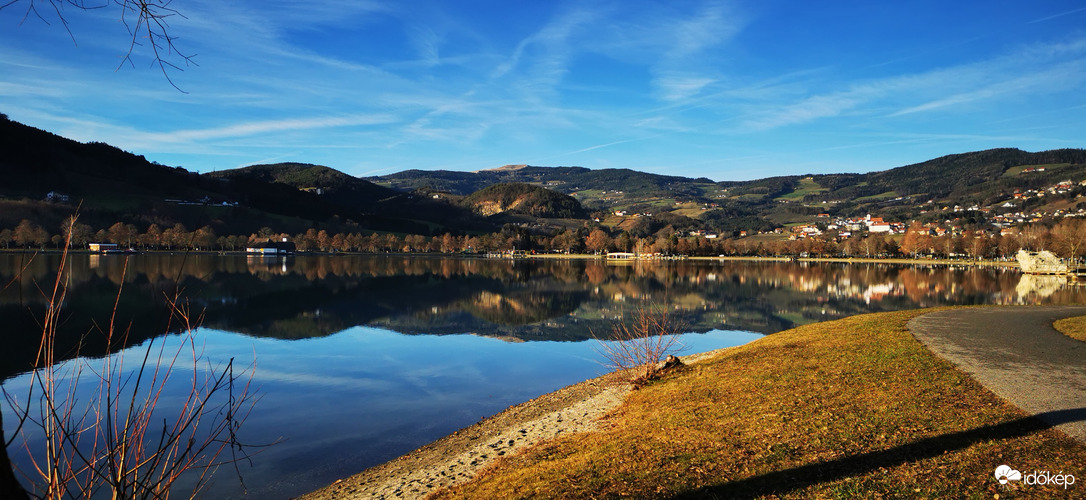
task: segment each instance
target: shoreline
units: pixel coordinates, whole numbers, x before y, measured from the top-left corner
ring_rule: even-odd
[[[307,500],[409,498],[422,498],[434,491],[466,482],[498,458],[561,435],[598,430],[603,423],[605,415],[620,405],[630,390],[630,385],[614,372],[565,387],[513,406],[383,464],[377,465],[298,497]]]
[[[607,374],[559,389],[511,407],[392,460],[372,467],[300,496],[299,500],[423,498],[435,491],[467,482],[500,457],[509,456],[525,448],[565,435],[599,430],[607,426],[608,415],[622,404],[632,389],[631,385],[618,371]],[[733,347],[680,356],[683,364],[693,364],[715,356]]]
[[[306,252],[284,255],[267,255],[235,251],[209,250],[141,250],[128,254],[123,253],[111,254],[96,252],[84,249],[75,249],[67,251],[71,255],[126,256],[147,254],[154,255],[210,255],[267,257],[271,258],[309,256],[377,256],[400,257],[436,257],[493,260],[499,261],[504,260],[532,259],[545,260],[599,260],[615,264],[628,263],[652,263],[694,261],[711,261],[822,263],[840,263],[912,265],[918,266],[947,265],[990,267],[1021,268],[1016,260],[923,258],[894,257],[890,258],[866,257],[804,257],[782,256],[683,256],[660,258],[607,259],[605,255],[589,254],[549,254],[545,253],[522,255],[514,257],[496,257],[479,254],[475,255],[456,253],[424,252],[385,252],[381,253],[361,252]],[[54,254],[59,255],[64,252],[59,249],[0,249],[0,254]]]

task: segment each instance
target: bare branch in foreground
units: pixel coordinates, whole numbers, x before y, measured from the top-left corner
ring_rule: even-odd
[[[139,47],[146,47],[152,55],[151,65],[158,68],[170,85],[182,93],[186,93],[174,81],[170,71],[184,71],[183,66],[195,65],[195,55],[180,51],[177,45],[178,38],[169,25],[171,18],[186,18],[172,6],[172,0],[99,0],[90,4],[84,0],[11,0],[4,2],[0,0],[0,10],[11,8],[20,3],[25,3],[26,7],[21,24],[32,16],[51,26],[49,19],[57,19],[74,43],[78,45],[76,36],[73,32],[64,8],[73,8],[79,11],[106,9],[113,5],[120,9],[119,20],[130,36],[129,44],[117,69],[125,65],[134,66],[133,56]],[[39,6],[47,3],[48,12],[44,12]]]
[[[219,466],[249,459],[254,448],[243,445],[237,434],[256,402],[251,386],[254,365],[238,370],[233,359],[216,365],[203,352],[196,337],[199,320],[178,293],[166,299],[176,325],[167,325],[166,333],[180,328],[180,335],[166,335],[147,341],[145,348],[121,351],[130,332],[115,321],[122,291],[118,290],[109,324],[97,329],[106,341],[107,354],[99,361],[81,358],[60,362],[56,357],[57,321],[67,292],[68,258],[66,244],[43,322],[41,344],[24,401],[5,391],[8,404],[20,420],[20,444],[8,450],[22,449],[30,466],[21,472],[31,487],[30,494],[41,498],[92,497],[107,494],[115,498],[165,498],[183,476],[196,495]]]
[[[608,367],[629,374],[629,381],[636,387],[643,385],[657,376],[661,369],[661,362],[679,349],[678,336],[682,331],[682,323],[670,317],[664,308],[651,305],[638,306],[629,324],[623,321],[616,322],[612,327],[612,336],[606,340],[597,338],[600,353],[606,358]]]

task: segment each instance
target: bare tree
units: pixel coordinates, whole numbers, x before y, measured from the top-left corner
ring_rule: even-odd
[[[169,22],[174,18],[185,18],[182,14],[171,6],[173,0],[0,0],[0,11],[18,5],[26,6],[22,21],[34,17],[49,25],[51,20],[59,21],[75,43],[76,35],[72,32],[65,9],[70,8],[83,11],[106,9],[114,7],[119,9],[119,20],[130,35],[130,41],[118,69],[126,64],[134,67],[133,55],[139,48],[145,48],[151,52],[153,66],[159,69],[171,86],[182,92],[170,75],[170,70],[183,71],[182,66],[195,65],[194,55],[181,52],[176,45],[177,39],[172,33]]]
[[[678,335],[682,329],[682,324],[674,319],[660,306],[642,305],[637,308],[628,324],[624,321],[619,321],[612,326],[612,336],[605,340],[597,338],[600,346],[600,351],[611,368],[629,374],[629,380],[635,387],[643,385],[657,376],[661,369],[660,363],[666,358],[675,353],[678,347]]]
[[[1056,247],[1064,256],[1072,261],[1077,262],[1086,247],[1086,220],[1075,218],[1068,218],[1066,217],[1053,227],[1050,234],[1052,240]]]
[[[109,323],[95,329],[105,337],[106,354],[98,364],[82,358],[61,362],[57,357],[57,328],[67,291],[69,233],[55,280],[46,297],[48,304],[42,323],[41,343],[24,400],[5,390],[4,394],[18,421],[14,436],[4,444],[7,450],[23,450],[30,468],[20,471],[31,486],[29,494],[43,498],[96,497],[108,492],[113,498],[166,498],[181,476],[188,476],[196,494],[219,466],[247,459],[250,452],[238,440],[238,431],[256,402],[249,388],[253,368],[235,370],[234,360],[216,365],[202,354],[194,332],[199,321],[178,292],[166,299],[172,313],[170,322],[179,321],[181,334],[171,347],[165,338],[152,340],[141,351],[113,352],[114,347],[126,345],[128,330],[121,327],[116,318],[121,294],[119,288]],[[181,384],[181,395],[165,405],[168,389]],[[22,438],[19,446],[12,448],[15,437]],[[9,487],[0,474],[0,487]]]

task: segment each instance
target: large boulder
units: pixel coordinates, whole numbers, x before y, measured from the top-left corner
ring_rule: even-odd
[[[1030,252],[1020,249],[1016,256],[1022,271],[1029,274],[1066,274],[1069,270],[1067,264],[1050,251]]]

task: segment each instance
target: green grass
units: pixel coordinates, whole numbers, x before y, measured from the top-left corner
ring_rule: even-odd
[[[958,498],[1042,498],[1066,494],[1061,488],[1023,485],[1002,486],[992,477],[996,465],[1009,464],[1025,473],[1036,470],[1062,471],[1086,480],[1086,446],[1044,426],[975,383],[972,379],[923,348],[907,331],[904,324],[923,310],[865,315],[801,327],[728,350],[710,360],[682,368],[628,396],[626,402],[607,418],[603,432],[571,435],[540,444],[514,456],[504,458],[474,480],[452,490],[438,491],[438,498],[664,498],[678,496],[697,498]],[[1086,487],[1075,483],[1076,495]]]
[[[1069,163],[1057,163],[1053,164],[1023,165],[1009,168],[1003,173],[1001,177],[1011,177],[1020,175],[1022,171],[1028,168],[1045,168],[1045,170],[1066,167],[1072,165]]]
[[[828,189],[823,187],[811,178],[804,178],[799,180],[799,186],[792,192],[776,198],[791,201],[801,201],[807,194],[823,193],[828,191]]]
[[[1079,316],[1059,320],[1053,323],[1053,327],[1058,331],[1070,337],[1080,341],[1086,342],[1086,316]]]
[[[584,190],[578,191],[571,193],[571,196],[580,197],[597,197],[601,195],[603,191],[596,189],[589,190]]]
[[[858,203],[868,202],[879,201],[896,198],[900,195],[895,191],[889,191],[873,195],[856,198],[854,201]]]

